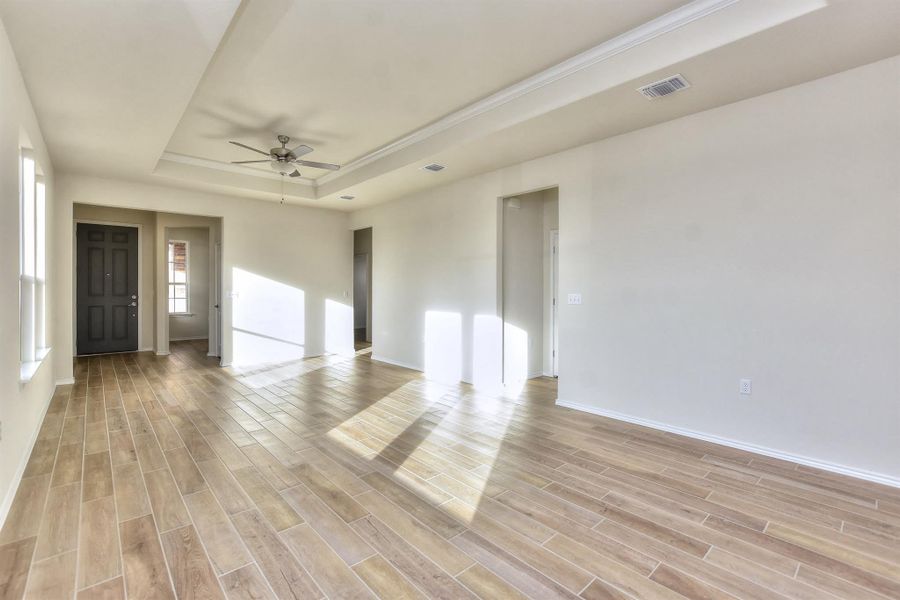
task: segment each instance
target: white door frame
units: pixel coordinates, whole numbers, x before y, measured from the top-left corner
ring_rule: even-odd
[[[73,248],[72,309],[73,323],[72,328],[73,332],[72,349],[73,356],[78,356],[77,351],[77,265],[77,226],[81,223],[137,228],[138,234],[137,244],[138,248],[138,311],[137,315],[138,321],[138,334],[137,351],[152,350],[152,348],[144,349],[143,330],[143,304],[144,300],[142,274],[142,246],[143,224],[127,223],[98,219],[76,218],[73,221]]]

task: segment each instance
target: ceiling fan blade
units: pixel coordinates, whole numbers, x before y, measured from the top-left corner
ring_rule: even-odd
[[[270,160],[249,160],[245,161],[231,161],[231,164],[242,164],[259,163],[263,163],[270,162]]]
[[[228,141],[232,144],[264,155],[269,156],[270,154],[269,152],[263,151],[235,141]]]
[[[296,169],[291,173],[288,175],[291,177],[300,177],[301,175],[301,173],[297,170]]]
[[[295,157],[299,157],[307,154],[313,151],[313,148],[305,144],[301,144],[289,151],[294,154]]]
[[[297,164],[321,169],[325,169],[335,171],[341,169],[340,165],[312,161],[300,160],[295,160],[294,163]]]

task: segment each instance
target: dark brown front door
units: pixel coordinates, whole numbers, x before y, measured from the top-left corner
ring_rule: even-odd
[[[77,276],[77,336],[76,349],[78,355],[130,351],[138,349],[138,228],[95,224],[78,223],[77,228],[77,255],[76,260]]]

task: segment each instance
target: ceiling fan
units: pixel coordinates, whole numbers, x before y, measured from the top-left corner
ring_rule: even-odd
[[[298,158],[313,151],[313,148],[303,143],[290,150],[286,147],[291,139],[285,135],[278,135],[277,139],[281,146],[270,149],[268,152],[254,148],[239,142],[231,141],[229,143],[258,153],[267,156],[267,159],[258,160],[232,161],[232,164],[238,164],[269,163],[271,168],[282,175],[288,175],[293,178],[301,175],[295,166],[304,166],[335,171],[340,169],[340,165],[304,160]]]

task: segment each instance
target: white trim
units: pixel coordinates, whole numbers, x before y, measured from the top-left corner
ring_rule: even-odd
[[[418,366],[384,357],[380,355],[376,355],[372,354],[370,357],[370,360],[381,362],[420,372],[424,372],[422,368]]]
[[[68,385],[74,385],[75,381],[74,377],[64,377],[66,378],[57,379],[55,382],[55,386]]]
[[[740,441],[670,425],[656,421],[636,417],[617,412],[577,403],[564,401],[558,399],[555,405],[655,429],[753,453],[788,461],[823,470],[893,487],[900,488],[900,478],[884,474],[825,461]]]
[[[19,487],[28,462],[30,458],[46,415],[48,409],[56,389],[54,387],[47,399],[45,405],[41,411],[37,425],[34,429],[31,439],[27,447],[27,451],[23,453],[18,466],[11,481],[5,497],[0,505],[0,529],[2,529],[14,499]]]
[[[191,341],[208,339],[208,335],[204,335],[202,336],[192,336],[188,337],[170,338],[169,342],[178,341]],[[185,316],[183,315],[170,315],[173,316]]]
[[[156,351],[155,354],[157,356],[166,356],[170,355],[170,352],[168,351]]]
[[[151,352],[155,349],[151,346],[147,346],[149,347],[143,347],[138,349],[137,351],[140,352]]]
[[[640,45],[715,13],[736,3],[741,0],[695,0],[687,4],[605,42],[448,115],[431,124],[346,164],[338,171],[329,173],[315,180],[316,188],[328,183],[341,176],[422,141],[552,83],[572,75]]]
[[[137,228],[138,234],[137,244],[138,248],[138,267],[137,271],[138,287],[138,303],[137,320],[138,334],[137,349],[143,348],[143,304],[144,300],[142,272],[143,268],[142,261],[143,224],[127,223],[97,219],[73,218],[73,274],[72,281],[73,295],[72,310],[73,322],[72,326],[73,332],[73,345],[72,352],[74,356],[80,356],[77,351],[77,224],[82,223]]]

